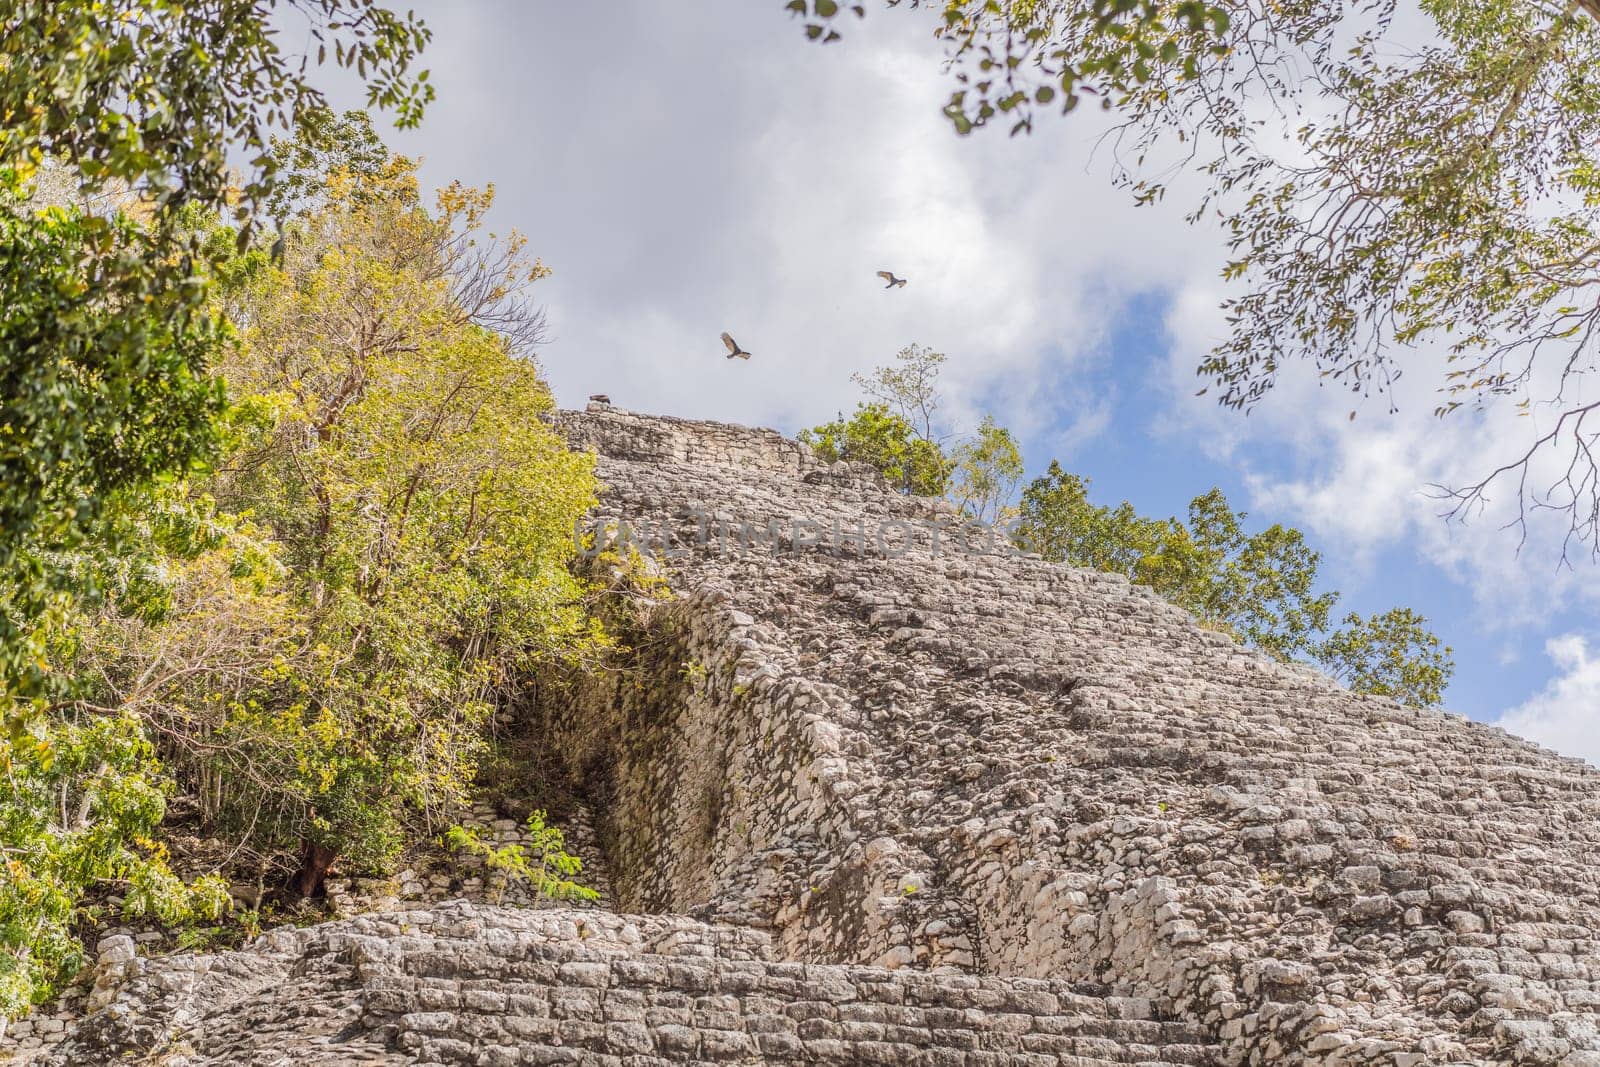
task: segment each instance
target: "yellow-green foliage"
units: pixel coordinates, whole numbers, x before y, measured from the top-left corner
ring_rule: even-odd
[[[590,588],[571,572],[573,524],[595,499],[590,457],[570,452],[541,419],[552,403],[534,362],[515,347],[537,333],[537,313],[521,302],[525,287],[544,273],[515,236],[497,241],[480,232],[491,196],[454,186],[425,210],[410,162],[388,158],[381,166],[338,171],[306,196],[281,261],[251,250],[225,265],[219,279],[239,340],[224,363],[232,407],[222,434],[231,445],[213,473],[169,484],[126,517],[139,551],[91,561],[105,599],[67,611],[52,631],[50,670],[73,679],[70,692],[36,731],[4,740],[0,829],[13,859],[0,886],[0,1013],[40,996],[76,966],[76,902],[97,881],[120,880],[128,910],[166,923],[218,914],[227,901],[215,878],[187,887],[172,877],[152,836],[174,784],[194,801],[205,830],[268,856],[300,852],[313,886],[335,856],[354,867],[381,867],[406,842],[435,832],[445,810],[464,799],[487,745],[486,720],[528,669],[550,660],[580,663],[607,643],[587,609]],[[557,839],[546,862],[567,873]]]
[[[442,843],[453,851],[466,852],[480,857],[488,870],[501,872],[508,882],[528,882],[539,895],[552,899],[594,901],[600,896],[597,892],[572,880],[583,871],[581,860],[565,851],[564,834],[558,829],[547,825],[545,810],[534,810],[524,824],[527,842],[495,847],[482,841],[475,829],[454,825],[442,837]]]
[[[497,242],[480,231],[492,195],[454,186],[440,193],[435,211],[423,208],[411,162],[397,158],[372,171],[331,174],[291,231],[283,261],[243,273],[230,308],[245,328],[225,371],[244,408],[240,445],[211,487],[222,509],[248,515],[270,538],[286,569],[272,594],[287,597],[295,631],[271,665],[224,680],[215,717],[237,736],[265,738],[279,758],[232,782],[253,826],[265,792],[272,830],[284,843],[301,838],[375,866],[393,854],[413,821],[426,828],[440,808],[463,799],[484,751],[486,718],[526,669],[548,658],[580,659],[605,641],[584,607],[586,588],[569,570],[574,522],[594,501],[592,459],[570,451],[540,417],[552,403],[533,361],[512,348],[536,317],[521,301],[524,287],[547,271],[525,257],[520,236]],[[202,754],[194,772],[230,773]]]

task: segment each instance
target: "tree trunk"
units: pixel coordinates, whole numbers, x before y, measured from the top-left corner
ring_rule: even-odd
[[[325,877],[338,855],[336,850],[325,846],[308,842],[303,846],[301,868],[292,881],[292,890],[300,900],[319,897],[325,894]]]

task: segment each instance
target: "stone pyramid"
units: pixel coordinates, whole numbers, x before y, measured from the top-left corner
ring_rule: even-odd
[[[894,494],[870,468],[819,462],[806,447],[770,431],[634,414],[597,404],[553,417],[575,447],[594,450],[605,491],[593,524],[595,566],[667,576],[671,596],[627,595],[632,659],[622,670],[543,683],[524,716],[596,807],[616,912],[498,909],[461,900],[271,934],[243,952],[134,961],[109,1006],[73,1025],[53,1062],[549,1064],[751,1063],[1000,1064],[1519,1064],[1600,1065],[1600,778],[1593,769],[1467,719],[1350,694],[1323,677],[1249,651],[1125,580],[1023,557],[937,502]]]

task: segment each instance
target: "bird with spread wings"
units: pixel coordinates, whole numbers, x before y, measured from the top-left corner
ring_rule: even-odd
[[[751,353],[742,349],[728,332],[722,332],[721,339],[729,351],[726,358],[731,359],[738,358],[747,360],[751,357]]]

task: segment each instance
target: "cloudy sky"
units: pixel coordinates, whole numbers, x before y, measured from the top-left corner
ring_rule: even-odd
[[[556,336],[540,357],[564,407],[602,391],[629,409],[770,425],[791,433],[855,405],[850,373],[871,368],[913,341],[948,353],[947,385],[958,422],[969,429],[987,412],[1019,432],[1033,474],[1055,458],[1090,477],[1101,503],[1128,498],[1147,513],[1180,514],[1191,496],[1217,484],[1256,521],[1299,524],[1325,553],[1325,583],[1342,592],[1341,610],[1380,611],[1401,603],[1423,612],[1457,652],[1448,707],[1600,762],[1599,572],[1588,562],[1562,571],[1547,531],[1536,530],[1523,551],[1493,512],[1464,527],[1443,522],[1425,486],[1460,482],[1523,441],[1530,423],[1499,412],[1436,421],[1427,352],[1396,395],[1397,415],[1381,400],[1357,406],[1294,373],[1248,418],[1195,397],[1194,365],[1220,334],[1222,244],[1214,230],[1185,225],[1182,190],[1165,205],[1138,209],[1114,185],[1096,114],[1042,121],[1031,138],[956,137],[938,111],[948,92],[926,12],[876,10],[829,47],[811,45],[777,0],[581,4],[477,0],[415,3],[436,33],[426,61],[440,98],[418,131],[390,134],[395,149],[424,158],[424,179],[497,186],[496,225],[521,229],[555,275],[541,284]],[[728,329],[756,358],[726,362],[717,335]],[[886,293],[873,272],[888,267],[911,283]]]

